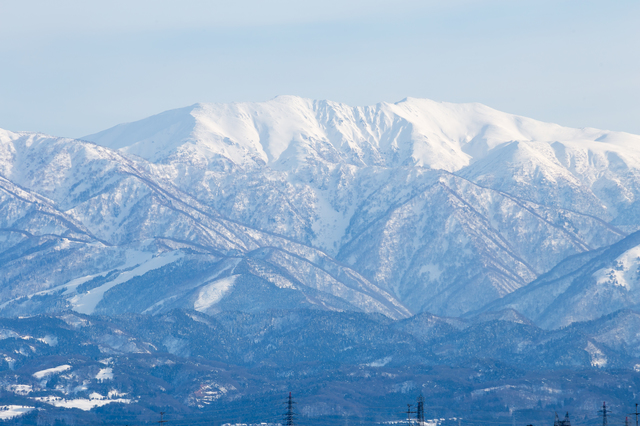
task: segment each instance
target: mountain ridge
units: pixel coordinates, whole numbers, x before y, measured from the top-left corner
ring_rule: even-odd
[[[524,141],[583,140],[618,141],[635,135],[589,128],[574,129],[501,112],[478,103],[455,104],[411,97],[395,103],[382,102],[373,106],[357,107],[330,101],[317,101],[291,96],[279,96],[269,101],[225,104],[197,103],[188,107],[172,110],[135,122],[123,124],[82,138],[116,149],[122,149],[155,162],[169,159],[173,152],[153,153],[158,148],[149,143],[156,135],[160,144],[164,145],[169,134],[174,143],[171,148],[176,149],[175,141],[198,142],[210,141],[208,147],[218,148],[217,154],[231,153],[234,144],[239,144],[252,159],[258,158],[273,168],[293,142],[316,139],[329,141],[329,148],[335,149],[348,159],[363,159],[367,150],[373,156],[371,161],[350,161],[355,165],[401,165],[415,154],[415,165],[454,171],[470,164],[469,160],[481,158],[483,153],[492,149],[500,142],[517,140]],[[392,157],[403,150],[397,140],[409,129],[412,134],[400,141],[414,146],[411,152],[394,161]],[[184,124],[173,123],[173,118],[181,113]],[[162,122],[162,131],[153,130],[153,123]],[[447,149],[458,155],[456,160],[447,153]],[[423,150],[432,151],[433,156],[425,156]],[[442,163],[442,156],[450,159],[449,164]],[[354,151],[359,155],[348,157],[349,151]],[[145,151],[134,145],[143,145],[147,147]],[[165,122],[168,117],[170,126]]]
[[[593,416],[603,400],[620,410],[635,397],[640,358],[640,136],[590,129],[571,129],[499,112],[478,104],[455,105],[410,98],[397,103],[353,108],[339,103],[284,96],[265,103],[198,104],[100,132],[95,142],[0,130],[0,344],[0,393],[11,403],[30,411],[14,421],[29,424],[110,420],[152,423],[163,410],[172,421],[210,418],[231,423],[277,421],[281,397],[293,389],[308,424],[396,421],[400,407],[421,393],[433,404],[428,413],[435,425],[454,426],[462,419],[504,423],[515,416],[533,422],[551,420],[554,411],[569,410],[583,424],[596,424]]]
[[[637,207],[640,202],[640,136],[594,129],[572,129],[497,111],[480,104],[451,104],[411,98],[392,104],[381,103],[371,107],[351,107],[340,103],[283,96],[264,103],[196,104],[87,136],[90,142],[25,133],[0,132],[0,176],[46,200],[61,217],[69,217],[91,236],[112,246],[103,249],[125,262],[127,249],[154,256],[173,250],[189,250],[229,259],[274,247],[265,266],[247,268],[267,285],[304,286],[308,279],[317,291],[321,279],[337,283],[354,273],[360,284],[380,289],[379,296],[405,314],[424,311],[452,317],[474,311],[532,282],[567,257],[612,244],[639,228]],[[48,225],[7,193],[2,210],[11,219],[1,226],[34,236],[43,235]],[[311,275],[297,276],[295,285],[285,276],[299,267]],[[16,248],[17,234],[2,243],[8,249]],[[87,271],[86,277],[108,274],[111,270]],[[70,279],[54,274],[57,286]],[[329,286],[331,298],[344,290]],[[263,272],[280,270],[286,263],[286,275]],[[361,289],[346,298],[361,297]],[[72,234],[61,227],[60,236]]]

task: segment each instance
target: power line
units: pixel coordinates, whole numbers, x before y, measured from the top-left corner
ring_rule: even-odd
[[[636,408],[634,413],[630,413],[630,414],[635,415],[636,419],[636,426],[640,426],[638,424],[638,417],[640,413],[638,411],[638,403],[636,403],[635,406]]]
[[[411,411],[411,408],[412,404],[407,404],[407,412],[406,410],[408,426],[411,426],[411,419],[410,415],[412,414],[416,414],[418,412],[414,411]]]
[[[256,411],[254,407],[240,406],[236,408],[222,408],[200,413],[200,415],[188,415],[181,418],[179,413],[169,414],[167,421],[165,416],[167,412],[161,412],[161,420],[153,422],[151,418],[147,420],[142,420],[146,415],[125,414],[119,417],[121,422],[116,419],[106,421],[105,425],[121,425],[126,421],[129,425],[138,424],[143,424],[147,425],[157,423],[161,426],[169,422],[176,426],[185,425],[211,424],[213,420],[222,416],[228,418],[223,421],[215,420],[219,423],[235,423],[256,424],[261,422],[274,423],[281,421],[282,417],[278,417],[266,415],[262,416],[260,410]],[[446,419],[452,421],[457,421],[458,425],[463,424],[511,425],[511,422],[486,419],[460,418],[460,417]],[[359,423],[365,425],[384,425],[385,423],[366,415],[362,416],[355,415],[360,418]],[[260,421],[229,421],[232,413],[251,416],[251,418],[261,417]],[[413,404],[407,404],[407,411],[403,412],[407,417],[408,426],[415,426],[410,414],[417,414],[417,411],[412,411]],[[602,416],[606,416],[606,423],[602,423],[608,426],[608,418],[611,414],[610,408],[603,402],[603,408],[600,412]],[[290,393],[285,403],[289,409],[289,398],[291,398],[291,408],[293,409],[296,402]],[[583,422],[587,421],[590,424],[599,417],[581,417]],[[629,414],[636,415],[636,423],[640,414],[636,403],[636,412]],[[478,412],[478,410],[466,409],[460,409],[461,412]],[[383,406],[374,406],[372,410],[386,408]],[[427,408],[451,408],[440,406],[431,406]],[[294,426],[296,414],[295,410],[291,410],[294,417]],[[549,410],[536,410],[531,411],[542,412],[549,412]],[[309,421],[315,423],[316,419],[310,418]],[[266,408],[269,404],[260,404]],[[81,420],[80,424],[89,423]],[[401,417],[400,422],[404,423]],[[387,413],[391,416],[392,412]]]
[[[165,412],[160,412],[160,421],[157,422],[161,425],[159,426],[164,426],[164,423],[166,423],[169,421],[163,420],[163,415],[164,417]]]

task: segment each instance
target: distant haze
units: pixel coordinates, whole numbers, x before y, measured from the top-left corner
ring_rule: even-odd
[[[640,45],[640,2],[627,0],[613,2],[529,0],[515,2],[495,0],[413,1],[272,1],[242,0],[231,2],[197,0],[82,2],[76,0],[0,2],[0,57],[0,128],[43,132],[56,135],[78,137],[167,110],[203,102],[263,101],[285,93],[313,99],[330,99],[355,106],[397,101],[408,96],[453,102],[480,102],[499,110],[572,127],[593,127],[640,134]]]

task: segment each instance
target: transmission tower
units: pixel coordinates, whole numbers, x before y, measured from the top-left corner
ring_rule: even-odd
[[[166,423],[169,421],[163,420],[163,415],[164,417],[165,412],[160,412],[160,417],[161,415],[160,421],[158,421],[158,422],[160,426],[164,426],[164,423]]]
[[[293,400],[292,395],[290,391],[289,394],[287,401],[285,403],[287,407],[286,414],[285,412],[284,418],[284,422],[285,426],[295,426],[295,421],[297,417],[295,413],[294,406],[297,403]]]
[[[603,422],[602,425],[604,426],[608,426],[608,422],[607,415],[611,412],[609,411],[608,411],[606,406],[606,402],[603,402],[603,407],[601,411],[600,409],[600,413],[601,413],[603,418]]]
[[[417,401],[417,411],[416,409],[418,426],[423,426],[425,421],[424,414],[424,398],[422,394],[422,393],[418,396]]]

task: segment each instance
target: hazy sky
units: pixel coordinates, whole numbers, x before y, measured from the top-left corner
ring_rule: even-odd
[[[408,96],[455,102],[480,102],[504,111],[575,127],[594,127],[640,133],[640,0],[591,1],[587,0],[445,0],[439,1],[313,0],[144,1],[0,0],[0,128],[46,132],[54,135],[78,137],[167,110],[201,102],[264,101],[282,93],[338,101],[353,105],[368,105],[383,101],[394,102]]]

